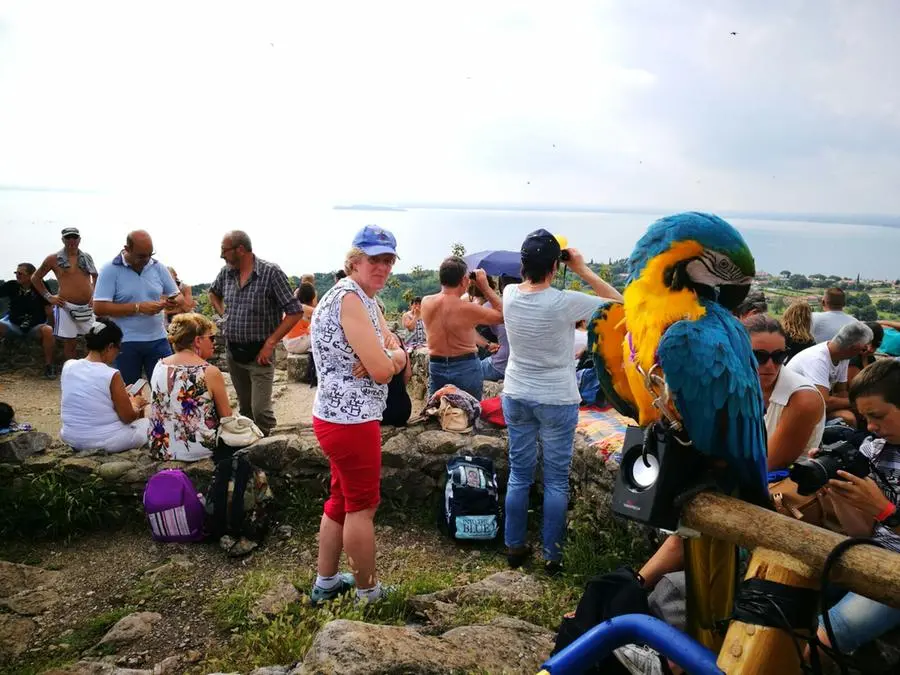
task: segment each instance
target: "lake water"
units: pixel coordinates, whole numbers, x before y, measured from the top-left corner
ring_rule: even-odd
[[[418,252],[434,249],[436,239],[440,242],[440,255],[446,255],[446,241],[462,241],[468,252],[497,248],[517,250],[525,234],[540,227],[566,236],[570,244],[597,261],[627,257],[637,241],[652,221],[667,214],[617,214],[556,212],[445,210],[415,209],[403,212],[375,212],[335,211],[332,220],[335,224],[373,222],[411,234],[411,241],[400,241],[401,248]],[[835,224],[737,219],[728,219],[745,238],[757,262],[757,270],[777,274],[783,270],[806,274],[818,273],[892,280],[900,276],[900,229],[852,224]],[[427,268],[437,265],[420,263]]]
[[[469,252],[490,249],[518,249],[525,234],[539,227],[564,235],[589,258],[599,261],[627,257],[648,224],[661,215],[476,210],[412,209],[405,211],[370,211],[336,210],[313,195],[270,195],[268,199],[225,194],[203,199],[189,193],[127,199],[96,193],[37,192],[0,189],[0,278],[10,278],[14,266],[23,260],[38,263],[43,256],[59,247],[59,231],[64,225],[81,227],[86,249],[99,261],[108,260],[120,250],[126,230],[144,227],[150,231],[161,260],[176,267],[191,284],[212,280],[221,265],[218,255],[220,237],[230,228],[247,229],[260,256],[278,262],[290,274],[338,269],[354,233],[364,224],[376,223],[395,231],[401,258],[395,271],[408,271],[414,264],[434,269],[449,252],[451,242],[462,242]],[[900,276],[900,228],[818,223],[730,219],[746,239],[761,271],[835,274],[851,277],[894,279]]]

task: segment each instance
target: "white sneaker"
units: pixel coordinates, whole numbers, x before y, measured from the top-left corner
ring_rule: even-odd
[[[663,675],[662,663],[660,655],[650,647],[628,644],[614,650],[613,653],[619,662],[633,675]]]

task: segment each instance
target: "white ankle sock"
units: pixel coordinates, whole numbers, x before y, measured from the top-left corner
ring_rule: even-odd
[[[379,581],[374,587],[367,589],[357,588],[357,595],[358,598],[372,601],[377,600],[382,596],[383,592],[381,583]]]
[[[331,576],[325,577],[321,575],[317,575],[315,583],[316,586],[324,590],[331,590],[339,586],[342,581],[340,573]]]

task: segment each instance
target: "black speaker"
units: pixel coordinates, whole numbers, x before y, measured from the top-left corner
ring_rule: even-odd
[[[660,426],[656,425],[647,432],[638,427],[627,427],[619,470],[615,482],[612,503],[613,512],[626,518],[658,528],[673,531],[677,529],[680,510],[675,504],[676,498],[692,485],[704,473],[705,459],[691,446],[680,443],[671,433]]]

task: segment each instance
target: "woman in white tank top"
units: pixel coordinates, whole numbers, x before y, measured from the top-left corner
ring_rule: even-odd
[[[800,375],[781,367],[788,355],[785,336],[779,322],[770,316],[762,314],[749,317],[742,322],[750,334],[753,351],[757,360],[758,370],[766,410],[765,418],[768,440],[768,467],[770,471],[785,468],[799,457],[820,444],[825,424],[825,402],[818,390],[810,381]]]
[[[77,450],[99,449],[112,453],[145,446],[150,422],[142,416],[146,403],[140,396],[130,396],[119,371],[111,366],[119,352],[123,331],[114,323],[107,319],[96,321],[85,336],[88,353],[84,359],[72,359],[66,362],[61,373],[61,411],[62,425],[59,438]]]

